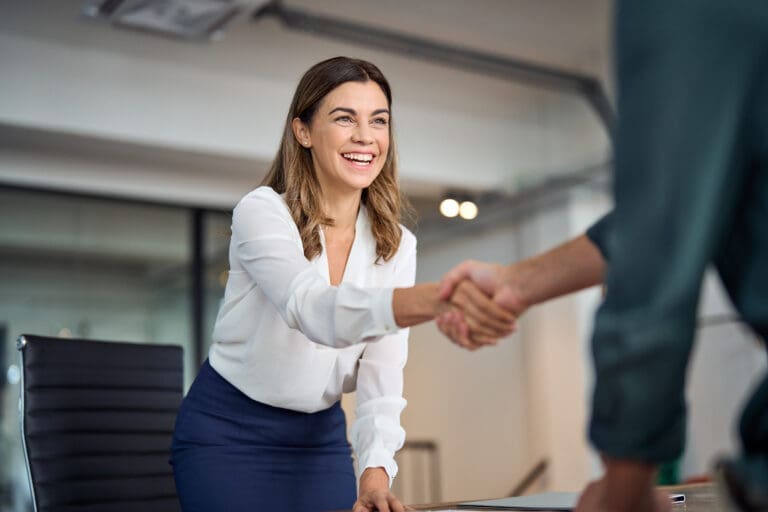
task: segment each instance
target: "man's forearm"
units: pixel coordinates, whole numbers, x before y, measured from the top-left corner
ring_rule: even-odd
[[[512,280],[516,280],[518,284],[517,288],[524,302],[530,306],[573,292],[602,283],[604,279],[606,264],[599,250],[586,235],[582,235],[544,253],[509,266],[507,270]]]

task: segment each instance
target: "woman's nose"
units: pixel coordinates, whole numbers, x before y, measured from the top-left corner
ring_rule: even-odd
[[[363,124],[359,124],[353,133],[352,138],[353,142],[360,143],[368,145],[374,142],[374,138],[371,131],[371,128]]]

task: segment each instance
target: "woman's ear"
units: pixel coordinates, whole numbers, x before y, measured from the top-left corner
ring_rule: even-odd
[[[307,125],[300,119],[297,117],[292,120],[292,129],[295,137],[299,144],[307,148],[311,148],[311,138],[309,129]]]

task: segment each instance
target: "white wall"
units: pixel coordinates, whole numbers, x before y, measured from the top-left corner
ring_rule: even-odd
[[[525,392],[523,347],[516,336],[502,342],[496,347],[474,353],[467,352],[449,343],[432,323],[412,329],[409,360],[406,370],[405,396],[409,403],[402,418],[410,439],[433,439],[438,442],[441,452],[444,499],[505,495],[530,467],[527,441],[528,423],[526,411],[529,405]],[[436,281],[447,270],[462,260],[470,257],[495,260],[515,253],[515,229],[503,228],[479,236],[419,249],[417,281]]]
[[[586,439],[586,426],[592,375],[589,362],[589,337],[594,311],[600,300],[600,292],[597,287],[534,307],[523,319],[523,333],[528,345],[530,374],[527,391],[541,413],[531,416],[532,426],[530,440],[540,455],[549,459],[550,463],[546,484],[549,489],[566,490],[579,490],[594,474],[593,456]],[[530,256],[551,248],[581,233],[609,207],[606,196],[598,191],[575,189],[568,194],[558,209],[543,212],[526,222],[523,241],[525,249],[523,256]]]

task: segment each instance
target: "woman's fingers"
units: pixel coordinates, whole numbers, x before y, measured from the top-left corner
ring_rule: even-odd
[[[477,348],[469,336],[469,329],[465,322],[462,312],[453,308],[436,318],[436,324],[441,332],[452,341],[463,348],[470,350]]]
[[[353,507],[353,512],[404,512],[406,509],[395,495],[388,491],[371,491],[363,493],[359,496]]]
[[[469,336],[469,329],[465,319],[461,312],[455,312],[454,314],[453,327],[454,337],[458,344],[464,348],[471,350],[474,350],[474,345]]]
[[[374,499],[375,510],[378,512],[390,512],[389,502],[386,495],[379,493]]]
[[[396,496],[389,492],[389,505],[391,512],[404,512],[405,508]]]
[[[498,344],[499,338],[492,337],[479,335],[471,335],[471,341],[476,345],[481,346],[490,345],[494,345]]]

